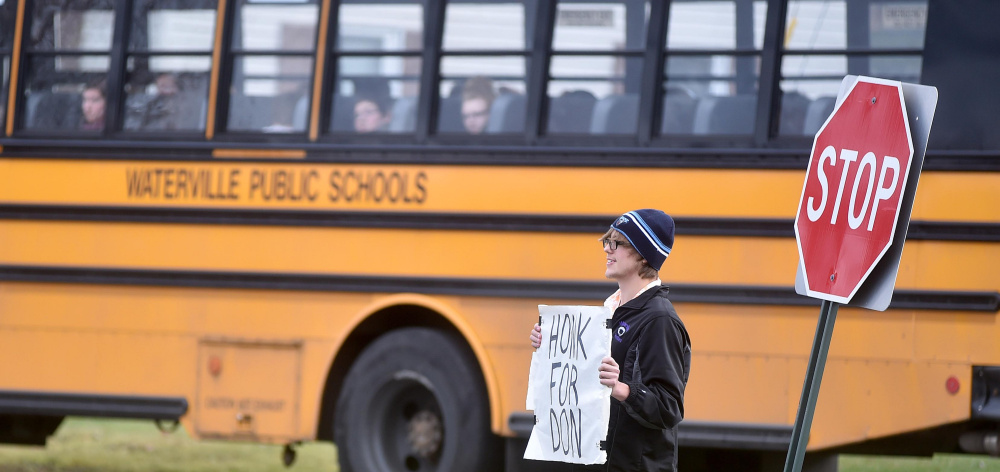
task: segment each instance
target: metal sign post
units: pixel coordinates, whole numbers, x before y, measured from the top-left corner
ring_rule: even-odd
[[[793,429],[789,450],[786,460],[784,472],[796,472],[801,471],[818,395],[834,327],[839,304],[828,300],[823,300],[808,365],[795,423]]]

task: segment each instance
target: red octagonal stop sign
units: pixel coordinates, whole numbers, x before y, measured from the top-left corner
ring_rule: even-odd
[[[847,304],[891,245],[913,155],[913,146],[900,82],[860,77],[816,135],[795,222],[796,239],[808,296]]]

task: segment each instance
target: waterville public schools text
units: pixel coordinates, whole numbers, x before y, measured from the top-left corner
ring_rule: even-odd
[[[428,176],[424,171],[325,169],[298,169],[222,168],[144,167],[126,169],[127,196],[131,200],[238,201],[255,202],[313,202],[324,199],[334,203],[379,203],[420,205],[426,201],[428,194]]]

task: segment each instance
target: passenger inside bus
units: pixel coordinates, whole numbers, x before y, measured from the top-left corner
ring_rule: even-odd
[[[150,83],[148,74],[136,74],[127,87],[126,105],[124,125],[125,130],[200,130],[205,128],[207,105],[205,86],[208,77],[199,74],[193,75],[183,75],[172,71],[158,73]]]
[[[392,118],[391,99],[387,96],[372,96],[362,95],[357,98],[354,107],[354,130],[359,133],[382,132],[388,132]]]
[[[471,134],[480,134],[485,131],[490,117],[490,109],[496,97],[492,82],[489,78],[482,76],[476,76],[467,80],[462,91],[462,103],[461,112],[463,124],[466,131]]]
[[[81,95],[81,102],[82,118],[79,124],[78,128],[82,130],[103,130],[105,122],[106,88],[106,84],[104,78],[88,84]]]

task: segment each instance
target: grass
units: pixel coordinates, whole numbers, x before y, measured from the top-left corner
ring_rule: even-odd
[[[125,472],[140,471],[163,472],[218,472],[222,471],[245,472],[310,472],[314,471],[335,472],[337,468],[335,447],[329,443],[310,443],[296,448],[297,459],[291,468],[286,469],[281,461],[282,446],[218,441],[195,441],[181,428],[171,434],[161,433],[151,421],[111,420],[67,418],[48,442],[46,448],[0,445],[0,472]]]
[[[855,456],[843,456],[840,462],[840,472],[976,472],[980,471],[991,472],[1000,472],[1000,459],[982,456],[959,454],[938,454],[931,458],[914,458]]]
[[[160,433],[150,421],[108,420],[68,418],[49,440],[46,448],[0,445],[0,472],[208,472],[231,471],[247,472],[288,471],[292,472],[337,471],[335,446],[328,443],[305,444],[297,448],[297,461],[287,470],[281,463],[282,446],[215,441],[194,441],[181,428],[171,434]],[[1000,472],[1000,459],[982,456],[942,454],[929,458],[911,458],[856,456],[841,456],[840,472]]]

